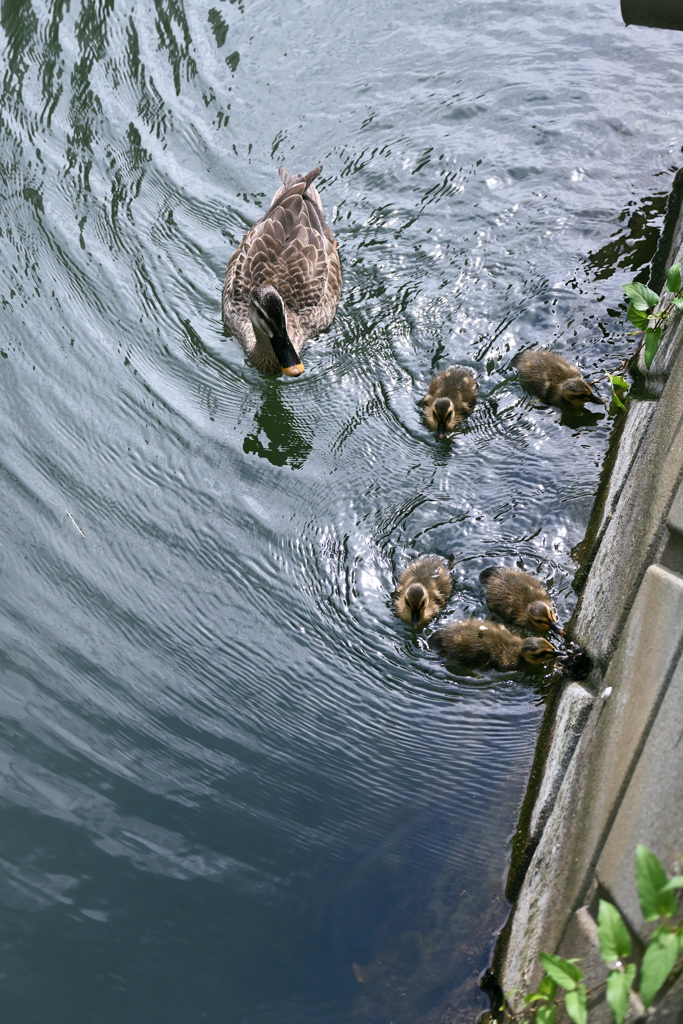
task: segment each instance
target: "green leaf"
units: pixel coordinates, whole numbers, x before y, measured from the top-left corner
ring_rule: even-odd
[[[643,329],[647,327],[648,323],[648,318],[647,314],[636,308],[633,303],[630,303],[627,309],[627,318],[637,327]]]
[[[663,891],[665,891],[683,888],[683,875],[678,875],[669,879],[668,883],[663,887]]]
[[[572,962],[561,957],[556,954],[552,954],[540,953],[540,959],[543,967],[550,978],[563,988],[570,991],[576,988],[577,983],[583,980],[583,972]]]
[[[612,402],[619,408],[626,411],[626,407],[625,405],[615,390],[613,388],[611,398]]]
[[[621,915],[614,905],[600,898],[598,916],[598,937],[602,959],[608,964],[626,959],[631,953],[632,947],[630,935]]]
[[[556,1004],[540,1006],[536,1015],[536,1020],[537,1024],[554,1024],[555,1017],[557,1008]]]
[[[627,964],[624,971],[616,970],[609,972],[607,980],[606,998],[615,1018],[616,1024],[623,1024],[628,1009],[629,995],[636,973],[636,964]]]
[[[643,915],[647,921],[652,921],[662,916],[668,917],[673,915],[678,907],[674,892],[666,890],[668,880],[664,869],[655,854],[642,844],[638,844],[636,851],[636,881],[641,908]]]
[[[657,993],[668,977],[677,960],[681,947],[682,929],[671,931],[665,926],[661,926],[653,932],[644,954],[641,966],[640,983],[640,995],[646,1007],[650,1005]]]
[[[538,986],[537,991],[529,994],[524,999],[525,1003],[529,1003],[541,1000],[550,1000],[554,999],[557,992],[557,984],[546,973]]]
[[[679,310],[683,311],[683,298],[673,298],[673,303]]]
[[[679,292],[681,288],[681,263],[677,263],[672,265],[668,272],[667,279],[667,287],[668,291],[675,293]]]
[[[634,301],[641,300],[646,303],[645,308],[651,308],[657,305],[660,296],[645,285],[636,282],[622,286],[627,296]]]
[[[622,377],[617,375],[613,375],[610,379],[613,387],[617,387],[625,391],[629,390],[629,385],[627,381]]]
[[[543,978],[538,988],[538,992],[550,1000],[554,999],[557,993],[557,984],[547,973]]]
[[[646,367],[649,368],[658,349],[663,329],[659,327],[655,329],[649,328],[645,331],[645,336],[644,359]]]
[[[586,1024],[587,1020],[586,989],[585,991],[585,985],[581,984],[572,990],[565,993],[565,1005],[569,1016],[575,1024]]]

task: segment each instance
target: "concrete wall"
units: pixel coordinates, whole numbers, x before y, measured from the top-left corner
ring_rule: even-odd
[[[494,966],[504,991],[521,990],[508,1001],[518,1011],[523,993],[534,990],[542,974],[538,958],[540,950],[581,958],[589,989],[606,978],[597,943],[597,901],[601,895],[618,905],[634,936],[636,950],[642,950],[652,928],[641,920],[634,878],[635,847],[641,841],[653,849],[669,873],[683,873],[683,506],[683,324],[678,313],[669,322],[659,350],[649,371],[640,363],[640,379],[623,421],[619,423],[583,553],[588,569],[577,609],[571,624],[574,637],[595,660],[595,668],[585,684],[569,683],[550,712],[524,813],[522,854],[513,859],[511,886],[517,899],[494,954]],[[647,1019],[683,1024],[683,973],[662,992]],[[613,1020],[601,989],[592,996],[589,1020],[595,1024]],[[633,998],[628,1020],[646,1019],[638,996]],[[679,217],[673,237],[680,246],[683,218]]]

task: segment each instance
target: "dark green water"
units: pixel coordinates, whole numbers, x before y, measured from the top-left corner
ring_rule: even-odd
[[[506,366],[523,344],[552,345],[593,373],[620,360],[628,347],[620,285],[648,264],[681,147],[680,36],[622,27],[617,4],[490,2],[282,4],[266,0],[8,2],[2,4],[0,448],[0,1015],[6,1024],[196,1024],[341,1024],[469,1020],[485,1003],[475,984],[506,911],[501,894],[508,846],[535,741],[541,707],[527,679],[458,678],[394,617],[389,596],[395,574],[416,553],[454,555],[458,582],[448,615],[480,612],[479,570],[499,559],[537,571],[551,584],[563,619],[573,608],[571,549],[583,536],[610,425],[598,416],[570,426],[521,395]],[[323,161],[320,191],[343,257],[344,292],[332,329],[307,351],[305,376],[295,381],[262,377],[221,329],[219,293],[229,254],[278,186],[277,166],[304,171]],[[456,361],[475,367],[482,385],[477,413],[452,441],[440,445],[424,428],[416,404],[432,372]]]

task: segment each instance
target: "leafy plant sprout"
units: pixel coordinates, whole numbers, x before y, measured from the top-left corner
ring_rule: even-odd
[[[660,311],[655,310],[660,302],[660,296],[647,286],[636,282],[624,285],[623,289],[630,300],[627,310],[627,317],[637,329],[634,333],[643,335],[635,352],[621,363],[612,373],[606,372],[593,383],[606,379],[610,381],[612,401],[616,407],[626,410],[622,398],[629,389],[629,384],[622,375],[624,370],[635,360],[643,349],[646,368],[649,368],[660,344],[663,327],[675,308],[683,312],[683,290],[681,276],[681,263],[675,263],[668,271],[665,296]]]
[[[637,964],[629,959],[632,955],[631,935],[619,910],[610,902],[600,898],[597,923],[600,952],[607,971],[606,980],[586,991],[583,973],[576,958],[566,959],[556,954],[540,953],[540,960],[545,972],[537,990],[524,997],[525,1008],[517,1013],[509,1013],[504,1003],[501,1009],[505,1020],[522,1024],[554,1024],[557,1008],[563,1000],[568,1015],[575,1024],[588,1024],[588,997],[601,989],[606,988],[606,1000],[616,1024],[623,1024],[628,1010],[629,996],[637,980],[636,988],[645,1007],[649,1007],[672,972],[683,949],[683,926],[673,925],[670,921],[679,908],[675,890],[683,889],[683,874],[669,878],[656,854],[640,843],[636,850],[635,877],[642,915],[647,922],[662,921],[652,933],[644,952],[639,971]]]

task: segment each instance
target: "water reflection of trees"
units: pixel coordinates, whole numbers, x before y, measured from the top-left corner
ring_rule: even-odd
[[[70,9],[67,0],[56,0],[43,6],[27,0],[8,0],[0,7],[0,24],[6,36],[5,69],[0,109],[25,129],[21,143],[52,127],[53,117],[60,106],[65,106],[66,138],[66,173],[72,180],[79,196],[90,191],[94,147],[102,138],[106,100],[97,84],[103,77],[115,89],[124,80],[132,84],[136,93],[136,111],[141,123],[162,141],[172,124],[172,113],[141,58],[139,23],[144,19],[154,23],[144,25],[156,34],[157,52],[166,55],[176,94],[180,93],[184,81],[191,81],[197,74],[189,23],[182,0],[154,0],[154,19],[145,11],[127,14],[124,48],[119,45],[124,34],[115,27],[115,0],[83,0],[78,9],[72,35],[64,20]],[[138,188],[148,157],[127,131],[119,153],[110,144],[106,156],[108,166],[135,166],[140,173],[133,187]],[[3,117],[3,133],[7,132],[8,119]],[[40,102],[36,102],[35,87],[40,89]],[[100,64],[97,77],[92,72]]]
[[[587,255],[586,262],[595,280],[606,280],[619,270],[629,270],[635,277],[647,272],[654,259],[661,233],[661,219],[664,214],[670,192],[668,187],[666,190],[644,198],[638,203],[632,202],[618,215],[617,220],[621,226],[611,236],[609,242]]]
[[[245,454],[254,454],[278,466],[288,465],[294,469],[300,468],[306,460],[312,449],[312,436],[306,436],[306,432],[283,400],[283,392],[287,389],[277,386],[264,390],[261,406],[255,415],[256,430],[245,437],[243,447]]]

